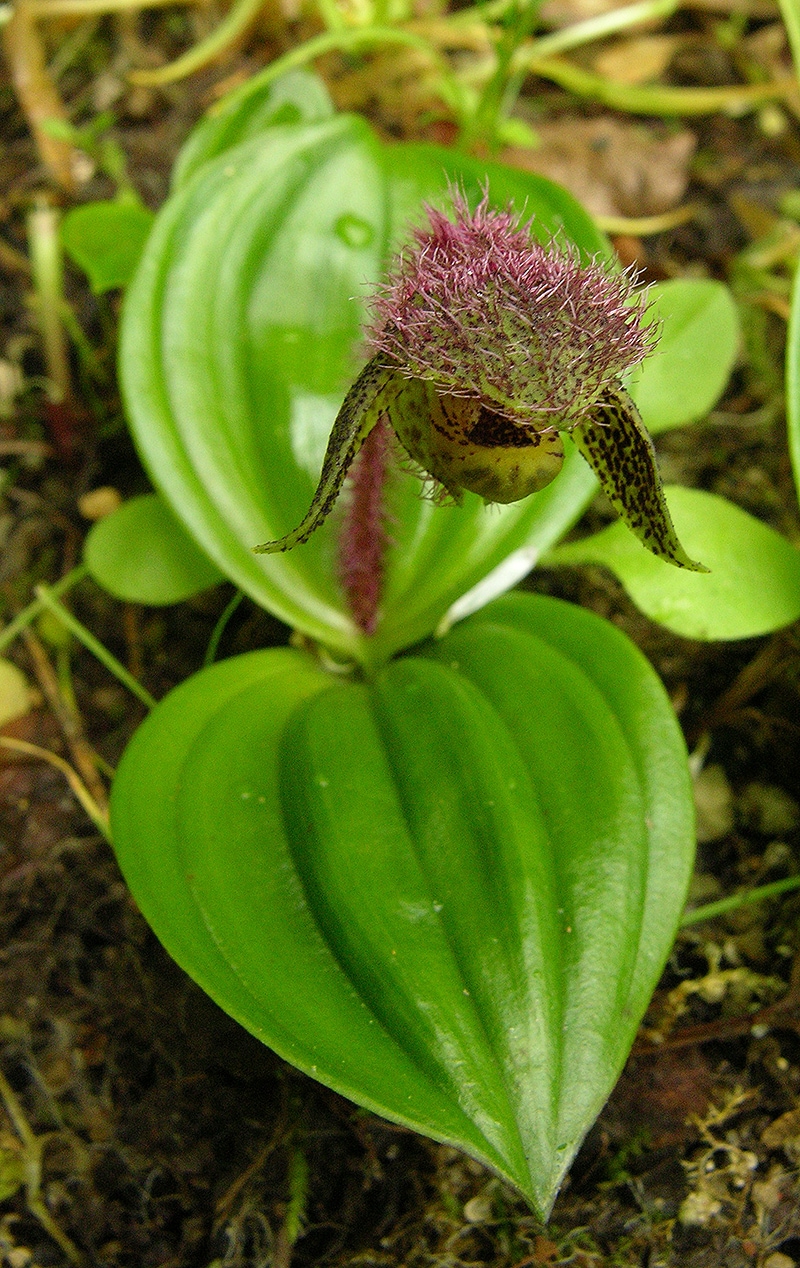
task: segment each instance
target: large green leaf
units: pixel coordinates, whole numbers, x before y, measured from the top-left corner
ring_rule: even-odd
[[[228,660],[191,678],[162,702],[137,733],[121,763],[112,794],[112,829],[122,868],[144,913],[174,958],[234,1017],[289,1061],[362,1105],[471,1153],[517,1187],[544,1216],[580,1142],[612,1088],[668,952],[683,905],[693,853],[691,798],[683,742],[662,687],[640,652],[612,626],[579,609],[546,598],[516,595],[500,601],[417,655],[394,661],[370,683],[334,680],[301,652],[274,649]]]
[[[710,570],[706,575],[670,568],[647,551],[617,522],[596,534],[555,548],[546,559],[549,565],[602,564],[614,572],[639,607],[654,620],[685,637],[708,640],[741,639],[767,634],[800,618],[800,552],[773,529],[721,497],[700,490],[671,487],[665,491],[679,536],[689,551],[699,554]]]
[[[242,142],[255,138],[271,128],[282,124],[318,122],[331,117],[334,111],[327,89],[319,77],[301,69],[288,72],[275,81],[272,77],[272,70],[269,66],[266,71],[252,77],[217,103],[195,127],[181,150],[172,173],[173,189],[186,183],[202,165]]]

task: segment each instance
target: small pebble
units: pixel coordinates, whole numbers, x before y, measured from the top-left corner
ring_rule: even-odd
[[[92,522],[97,521],[107,516],[117,509],[122,503],[122,498],[118,490],[109,486],[101,486],[84,494],[78,501],[78,509],[83,518]]]
[[[722,1209],[722,1202],[707,1192],[691,1192],[684,1200],[680,1207],[679,1214],[679,1220],[685,1226],[705,1227]]]
[[[722,767],[715,763],[704,768],[694,779],[694,792],[696,811],[696,831],[698,844],[720,840],[732,831],[734,823],[733,794],[726,775]]]
[[[751,829],[766,836],[780,837],[793,831],[800,822],[800,809],[796,801],[779,786],[754,781],[746,787],[738,800],[737,808],[740,818]]]
[[[8,722],[27,713],[31,706],[31,694],[25,675],[11,662],[0,658],[0,726],[4,726]]]
[[[491,1194],[485,1193],[479,1193],[465,1203],[463,1210],[464,1217],[469,1223],[478,1224],[485,1223],[491,1220],[493,1216],[493,1204]]]

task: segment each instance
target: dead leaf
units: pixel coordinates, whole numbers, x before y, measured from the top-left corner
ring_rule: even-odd
[[[762,1133],[761,1140],[770,1149],[782,1149],[791,1162],[800,1162],[800,1108],[796,1108],[782,1115],[771,1123]]]
[[[642,84],[658,80],[667,69],[681,41],[679,36],[658,34],[644,36],[617,41],[601,51],[594,60],[593,69],[600,75],[615,82],[625,84]]]
[[[538,149],[509,149],[502,154],[506,162],[525,170],[538,172],[563,185],[595,215],[639,217],[663,213],[680,202],[687,188],[690,162],[696,146],[695,134],[685,129],[670,135],[658,135],[654,128],[608,118],[585,119],[572,117],[536,125],[542,143]]]
[[[546,0],[540,11],[540,17],[543,24],[548,27],[565,27],[612,11],[620,7],[619,0]]]
[[[31,706],[31,692],[24,674],[11,662],[5,659],[0,659],[0,726],[26,714]]]

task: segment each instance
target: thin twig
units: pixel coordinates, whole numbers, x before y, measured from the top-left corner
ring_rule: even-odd
[[[10,623],[0,632],[0,654],[22,633],[22,631],[38,617],[45,608],[45,604],[41,599],[36,598],[14,617]],[[49,593],[55,597],[59,597],[75,586],[88,575],[88,570],[84,565],[80,565],[66,574],[50,588]]]
[[[63,1232],[50,1213],[41,1193],[42,1161],[44,1147],[52,1132],[38,1137],[30,1127],[19,1100],[5,1076],[0,1069],[0,1094],[7,1114],[22,1144],[27,1205],[30,1211],[72,1264],[79,1266],[85,1263],[83,1255],[68,1236]]]
[[[50,457],[55,453],[53,446],[43,441],[20,439],[5,439],[0,441],[0,456],[11,455]]]
[[[672,1050],[712,1042],[721,1042],[743,1035],[750,1035],[759,1028],[764,1028],[765,1032],[771,1028],[787,1028],[800,1035],[800,995],[791,987],[785,996],[753,1013],[720,1018],[715,1021],[682,1027],[659,1041],[638,1038],[633,1049],[634,1056],[656,1055],[666,1050]]]
[[[127,665],[130,672],[137,681],[143,674],[143,665],[139,618],[140,610],[134,603],[126,602],[123,607],[122,619],[127,648]]]
[[[8,271],[22,274],[24,276],[30,276],[30,264],[26,256],[4,240],[0,238],[0,265]]]
[[[85,626],[56,599],[52,591],[44,585],[40,585],[35,588],[36,594],[46,608],[53,612],[67,629],[121,682],[149,709],[154,708],[157,702],[150,694]]]
[[[98,16],[118,12],[135,12],[139,10],[183,4],[188,5],[196,4],[198,0],[122,0],[29,0],[29,11],[36,18],[59,18],[75,16]]]
[[[75,769],[61,757],[50,750],[16,738],[0,735],[0,747],[42,760],[60,771],[65,777],[73,793],[88,816],[107,841],[111,841],[108,813],[102,809],[91,795]]]
[[[70,709],[59,688],[57,677],[44,647],[32,630],[26,627],[22,635],[31,659],[37,679],[67,743],[74,764],[87,787],[94,803],[99,807],[102,814],[106,816],[108,807],[107,794],[96,768],[90,747],[84,735],[80,716]]]
[[[729,717],[740,709],[781,673],[786,665],[794,660],[797,654],[796,639],[790,632],[783,630],[777,632],[749,663],[744,667],[733,682],[698,720],[687,738],[691,748],[695,747],[701,735],[723,725]]]
[[[68,123],[68,117],[56,85],[48,72],[43,48],[28,0],[17,0],[10,17],[2,29],[3,45],[16,93],[34,136],[41,158],[59,185],[68,190],[74,189],[76,175],[75,168],[77,153],[69,142],[49,134],[44,125],[54,120]]]

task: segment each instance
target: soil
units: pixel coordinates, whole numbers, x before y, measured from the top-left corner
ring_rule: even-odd
[[[581,1151],[545,1229],[497,1179],[458,1153],[366,1114],[281,1062],[224,1015],[174,966],[137,913],[109,848],[73,797],[61,771],[29,755],[4,751],[0,768],[0,1233],[0,1262],[10,1268],[78,1264],[117,1268],[256,1268],[313,1266],[645,1265],[649,1268],[788,1268],[800,1262],[800,896],[797,892],[683,929],[621,1081]],[[636,120],[645,175],[639,205],[621,173],[627,147],[614,138],[632,121],[531,79],[518,109],[519,117],[557,129],[561,176],[576,162],[605,214],[654,215],[689,201],[693,216],[650,237],[621,232],[617,249],[651,280],[687,274],[727,278],[740,300],[746,344],[725,398],[705,424],[663,438],[658,448],[667,478],[722,493],[800,543],[797,503],[786,447],[782,376],[789,255],[772,267],[768,283],[752,269],[751,246],[788,221],[781,211],[800,171],[800,97],[734,117],[721,113],[680,121]],[[0,508],[2,609],[6,622],[27,604],[38,581],[55,582],[77,563],[87,524],[77,509],[81,494],[108,485],[127,496],[147,488],[122,420],[112,372],[118,297],[93,298],[77,272],[67,273],[67,296],[92,353],[69,349],[73,396],[54,407],[41,383],[50,370],[30,306],[24,218],[38,196],[60,207],[110,194],[102,169],[69,191],[46,164],[6,70],[0,70],[0,110],[5,143],[0,162],[0,369],[17,387],[1,401],[0,452],[6,467]],[[526,585],[587,605],[623,628],[647,654],[667,685],[696,760],[700,839],[694,898],[701,901],[797,873],[800,844],[800,682],[797,628],[738,644],[699,644],[674,637],[639,614],[605,572],[538,572]],[[46,25],[46,55],[59,61],[58,89],[78,125],[110,105],[131,180],[153,208],[165,197],[171,159],[194,121],[223,90],[314,29],[310,19],[272,13],[223,61],[164,91],[131,88],[123,76],[131,56],[171,59],[215,22],[210,10],[154,9],[139,16]],[[102,784],[142,717],[142,709],[85,649],[43,620],[7,652],[35,686],[34,708],[2,733],[60,754]],[[232,588],[221,587],[175,609],[139,609],[117,603],[87,580],[70,593],[71,610],[158,697],[197,668]],[[776,15],[765,2],[731,15],[716,6],[683,11],[652,33],[672,40],[663,83],[735,83],[788,58]],[[424,113],[425,95],[411,96],[372,62],[330,58],[319,65],[339,103],[362,108],[386,134],[447,138],[451,125]],[[290,632],[244,602],[225,631],[224,655],[287,641]],[[599,129],[610,129],[617,156],[587,173]],[[668,142],[668,187],[657,186]],[[608,517],[599,503],[587,518],[595,526]]]

